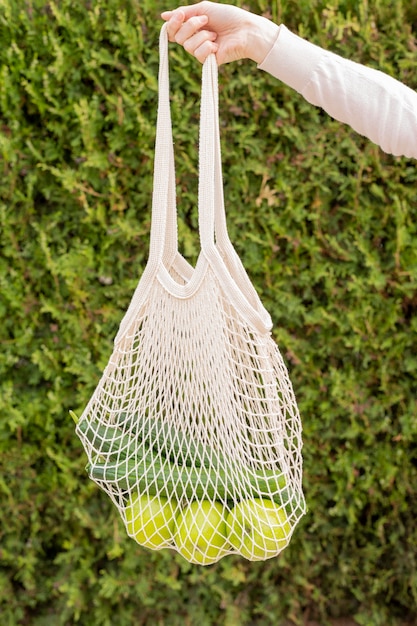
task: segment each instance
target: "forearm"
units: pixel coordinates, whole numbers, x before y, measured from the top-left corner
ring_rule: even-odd
[[[270,73],[296,90],[311,103],[320,107],[337,120],[350,125],[357,132],[365,136],[389,153],[417,158],[417,93],[384,73],[347,60],[323,49],[293,34],[284,26],[278,26],[269,20],[234,6],[205,1],[161,14],[168,21],[168,33],[170,40],[181,44],[202,62],[213,52],[219,64],[246,58],[254,60],[260,68]]]
[[[259,66],[296,90],[311,103],[321,107],[330,115],[337,120],[348,124],[357,132],[365,136],[389,153],[417,158],[417,93],[384,73],[344,59],[302,39],[281,26],[278,37],[267,55]]]
[[[269,19],[247,12],[246,45],[246,49],[245,56],[260,65],[274,46],[277,40],[281,28]]]

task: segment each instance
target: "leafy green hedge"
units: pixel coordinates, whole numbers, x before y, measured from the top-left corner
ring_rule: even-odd
[[[302,413],[304,428],[305,487],[309,510],[287,550],[278,559],[252,564],[232,556],[207,569],[190,565],[172,553],[144,551],[127,537],[113,505],[84,475],[85,458],[67,411],[82,411],[111,352],[112,341],[147,258],[157,89],[159,11],[171,7],[159,0],[2,0],[0,7],[0,194],[0,341],[0,609],[2,626],[81,624],[85,626],[175,625],[277,626],[287,618],[300,625],[307,617],[321,620],[350,614],[363,626],[387,626],[417,619],[417,418],[417,293],[417,172],[415,162],[388,156],[247,61],[223,67],[220,74],[223,163],[230,234],[274,322],[274,333],[288,363]],[[269,16],[323,46],[386,71],[416,89],[416,0],[360,0],[246,1],[246,7]],[[182,250],[191,260],[196,258],[196,156],[201,66],[178,47],[171,46],[171,83]]]

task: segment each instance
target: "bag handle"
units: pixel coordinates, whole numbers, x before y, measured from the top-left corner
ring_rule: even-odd
[[[169,266],[178,250],[176,198],[175,187],[175,168],[169,88],[168,38],[165,23],[161,29],[159,42],[160,50],[158,107],[154,165],[154,181],[152,203],[152,222],[150,239],[149,262],[156,265],[162,261]],[[218,73],[216,57],[211,53],[203,65],[202,78],[200,120],[198,201],[199,217],[199,232],[201,249],[210,257],[213,253],[216,241],[229,241],[226,225],[221,168],[220,139],[218,105]]]
[[[220,142],[218,98],[218,70],[216,56],[211,53],[203,64],[202,77],[199,149],[199,190],[198,195],[199,217],[199,231],[201,248],[208,256],[212,256],[215,242],[220,243],[219,239],[228,240],[225,215],[222,176]]]
[[[167,24],[163,24],[160,34],[159,44],[160,52],[158,86],[158,103],[155,146],[152,205],[152,219],[150,237],[150,246],[148,264],[156,270],[162,259],[166,262],[177,253],[177,236],[175,173],[175,167],[169,92],[168,41],[166,30]]]
[[[197,262],[198,268],[193,269],[178,252],[176,196],[174,152],[169,91],[168,38],[165,23],[161,29],[159,41],[160,52],[158,106],[155,147],[151,229],[148,262],[115,338],[115,343],[119,342],[129,330],[156,275],[161,272],[169,279],[168,269],[172,266],[184,268],[187,275],[199,280],[204,270],[204,258],[216,271],[217,275],[227,290],[229,296],[248,321],[263,332],[269,332],[272,327],[271,318],[263,306],[228,236],[224,203],[221,158],[218,100],[218,69],[215,54],[209,55],[203,65],[202,76],[199,150],[198,212],[201,253]],[[170,290],[179,297],[189,297],[198,282],[190,280],[187,285],[181,286],[171,279]]]
[[[224,202],[219,121],[218,86],[218,69],[215,54],[210,54],[203,65],[202,78],[199,166],[199,224],[201,248],[203,252],[222,279],[223,284],[227,286],[229,295],[243,314],[256,326],[264,330],[272,328],[272,322],[269,314],[263,306],[228,235]]]

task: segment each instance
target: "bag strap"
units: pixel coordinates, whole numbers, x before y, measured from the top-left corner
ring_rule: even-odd
[[[154,169],[152,207],[152,220],[150,238],[149,264],[156,269],[162,259],[166,262],[177,252],[177,230],[176,207],[175,170],[173,140],[169,93],[168,40],[166,29],[166,24],[164,24],[160,33],[159,47],[160,51],[158,86],[158,103],[154,161]]]
[[[272,321],[248,277],[245,269],[229,238],[226,221],[223,188],[219,118],[218,89],[218,70],[216,57],[212,53],[203,64],[202,81],[200,128],[199,179],[199,224],[201,248],[219,277],[229,296],[247,320],[263,331],[270,330],[272,326]]]
[[[191,267],[178,251],[175,168],[169,89],[168,38],[165,23],[161,29],[159,41],[160,52],[158,106],[155,148],[151,230],[148,262],[115,339],[115,343],[119,342],[132,324],[157,273],[169,280],[169,268],[174,267],[187,277],[188,284],[180,286],[172,280],[170,287],[171,292],[179,297],[190,297],[204,273],[205,260],[212,266],[230,298],[250,323],[264,332],[271,329],[272,323],[269,313],[265,310],[228,236],[224,203],[221,157],[218,100],[218,69],[215,54],[209,55],[203,65],[200,116],[198,205],[199,232],[201,252],[195,269]]]
[[[168,38],[165,23],[161,30],[159,43],[160,49],[158,111],[155,147],[151,237],[149,257],[157,264],[162,261],[169,266],[177,252],[177,219],[175,185],[175,166],[169,92]],[[199,232],[201,249],[210,255],[215,245],[215,240],[228,241],[224,206],[219,131],[217,62],[214,53],[207,58],[203,66],[200,117],[198,202],[199,212]]]

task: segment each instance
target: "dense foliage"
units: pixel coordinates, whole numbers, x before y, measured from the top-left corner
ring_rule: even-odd
[[[85,476],[85,457],[68,411],[82,411],[110,354],[113,338],[147,259],[157,87],[159,12],[171,6],[156,0],[0,0],[0,233],[0,342],[0,609],[2,626],[81,624],[85,626],[175,625],[277,626],[286,619],[298,624],[350,614],[362,626],[387,626],[417,619],[417,403],[417,245],[417,169],[414,161],[389,156],[248,62],[222,67],[220,75],[223,164],[230,235],[274,322],[274,334],[289,365],[304,424],[305,487],[309,510],[288,548],[278,559],[253,564],[232,556],[207,569],[190,565],[174,553],[145,551],[128,539],[111,503]],[[385,71],[417,89],[416,0],[359,0],[247,0],[246,7],[269,16],[323,46]],[[171,46],[171,85],[178,184],[179,230],[182,248],[191,260],[196,258],[196,157],[201,66],[178,47]]]

